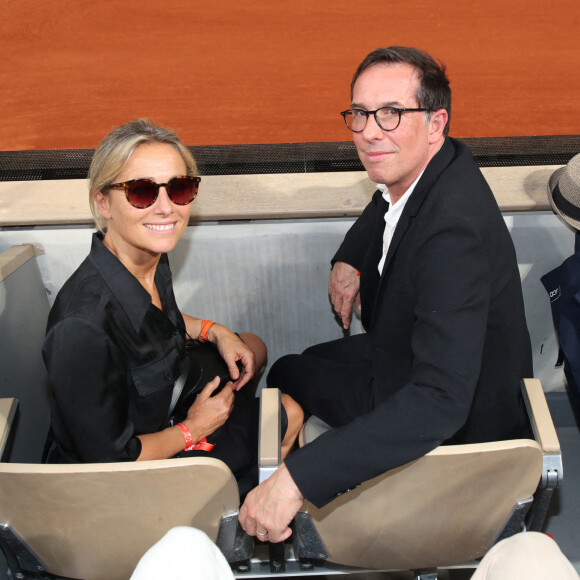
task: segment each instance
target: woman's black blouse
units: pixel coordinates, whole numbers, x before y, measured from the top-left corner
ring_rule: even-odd
[[[43,355],[49,376],[53,395],[52,430],[55,441],[48,461],[58,462],[111,462],[136,460],[141,452],[141,444],[136,435],[156,432],[165,427],[174,383],[181,371],[181,361],[185,352],[185,325],[175,300],[167,255],[162,255],[155,276],[163,311],[153,305],[149,294],[138,281],[104,245],[101,234],[94,234],[90,254],[61,289],[50,312],[43,349]]]

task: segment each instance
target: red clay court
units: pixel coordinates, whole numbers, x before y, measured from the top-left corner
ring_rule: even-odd
[[[378,0],[362,3],[343,0],[298,0],[283,3],[260,0],[205,2],[186,0],[112,0],[107,2],[59,0],[43,3],[33,0],[3,0],[0,6],[0,35],[2,62],[0,69],[0,150],[93,148],[111,128],[142,115],[176,130],[188,145],[319,142],[351,140],[338,112],[349,106],[349,83],[356,66],[371,49],[394,44],[411,45],[425,49],[447,65],[454,95],[451,135],[458,137],[477,137],[580,134],[580,3],[576,0],[491,0],[487,1],[421,0],[412,3]]]

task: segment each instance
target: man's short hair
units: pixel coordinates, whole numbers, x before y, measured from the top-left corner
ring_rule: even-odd
[[[351,82],[351,97],[352,99],[355,84],[359,76],[367,69],[377,64],[391,64],[404,63],[409,64],[416,69],[419,80],[419,90],[415,96],[418,108],[426,108],[432,111],[444,109],[448,112],[449,117],[444,133],[448,134],[451,115],[451,91],[446,73],[445,64],[436,62],[428,53],[413,47],[392,46],[390,47],[376,49],[367,55],[358,67]]]

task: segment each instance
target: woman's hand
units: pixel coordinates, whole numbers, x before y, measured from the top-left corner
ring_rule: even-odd
[[[234,402],[233,384],[229,381],[218,394],[214,396],[211,395],[219,385],[220,381],[220,377],[216,377],[205,386],[189,409],[186,417],[183,422],[188,428],[193,435],[195,442],[210,435],[225,423],[232,411]]]
[[[207,332],[207,336],[208,340],[216,345],[221,356],[226,363],[232,380],[233,380],[233,389],[238,390],[251,380],[255,373],[255,357],[254,353],[246,343],[236,334],[224,326],[218,323],[214,323]],[[182,313],[186,328],[187,333],[192,337],[197,337],[201,330],[202,321],[198,319]],[[238,368],[237,361],[240,361],[243,368],[241,372]],[[264,347],[264,358],[265,356],[265,345]],[[263,344],[259,338],[260,344]]]
[[[230,375],[233,381],[233,387],[236,391],[240,389],[251,380],[255,372],[255,361],[253,352],[243,340],[237,335],[226,327],[219,324],[214,324],[210,329],[208,333],[209,339],[216,344],[218,350],[228,367]],[[241,373],[236,363],[239,360],[243,367]]]

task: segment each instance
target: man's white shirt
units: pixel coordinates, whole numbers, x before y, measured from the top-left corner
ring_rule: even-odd
[[[377,184],[377,188],[382,192],[382,197],[389,203],[389,208],[384,217],[385,223],[385,229],[383,235],[383,251],[381,259],[378,265],[379,274],[382,275],[384,265],[390,244],[392,240],[397,224],[404,209],[405,205],[410,197],[423,173],[421,173],[401,198],[394,204],[392,204],[390,195],[387,186],[383,184]]]

